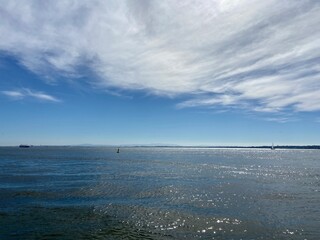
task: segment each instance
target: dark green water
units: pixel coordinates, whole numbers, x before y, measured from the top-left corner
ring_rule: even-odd
[[[115,148],[99,147],[34,147],[26,149],[11,147],[0,147],[0,239],[320,239],[320,150],[312,150],[221,149],[151,148],[122,148],[118,155]]]

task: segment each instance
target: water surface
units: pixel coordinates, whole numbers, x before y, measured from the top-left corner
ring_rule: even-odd
[[[286,150],[248,149],[171,148],[121,148],[118,155],[115,148],[105,147],[35,147],[24,149],[13,147],[0,147],[0,239],[320,239],[320,150]]]

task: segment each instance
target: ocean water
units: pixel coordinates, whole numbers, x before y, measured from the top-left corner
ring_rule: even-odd
[[[320,150],[314,150],[225,149],[187,148],[121,148],[118,155],[115,148],[107,147],[34,147],[26,149],[14,147],[0,147],[0,239],[311,239],[320,239]]]

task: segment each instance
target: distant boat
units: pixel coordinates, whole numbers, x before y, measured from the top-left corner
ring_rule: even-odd
[[[275,150],[274,144],[272,142],[271,150]]]
[[[25,145],[21,144],[20,146],[19,144],[19,148],[29,148],[31,146],[29,145]]]
[[[120,149],[118,147],[117,152],[118,153],[120,153]]]

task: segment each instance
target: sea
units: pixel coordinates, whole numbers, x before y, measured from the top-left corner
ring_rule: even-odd
[[[25,148],[13,147],[0,147],[0,239],[163,239],[299,239],[320,240],[320,150],[266,149],[153,147],[121,147],[119,154],[116,147],[42,147]]]

